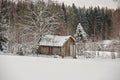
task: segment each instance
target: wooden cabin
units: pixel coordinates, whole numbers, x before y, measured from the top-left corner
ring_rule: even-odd
[[[68,56],[75,56],[73,57],[77,56],[75,54],[75,39],[73,37],[69,36],[64,36],[50,35],[45,35],[40,41],[38,45],[39,47],[38,51],[39,51],[40,54],[53,55],[59,55],[63,57]]]

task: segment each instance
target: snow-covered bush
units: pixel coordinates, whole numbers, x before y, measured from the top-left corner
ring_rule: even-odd
[[[16,54],[20,55],[20,56],[24,55],[21,47],[20,49]]]
[[[94,52],[85,52],[84,54],[85,58],[94,58],[96,55],[96,53]]]
[[[117,58],[116,57],[114,53],[111,53],[111,58],[113,59]]]

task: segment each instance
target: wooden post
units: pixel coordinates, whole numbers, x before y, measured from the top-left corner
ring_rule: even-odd
[[[61,46],[60,49],[60,57],[61,55],[62,52],[61,51]]]
[[[73,56],[73,45],[70,45],[70,55]]]
[[[116,58],[115,55],[114,51],[115,53],[114,49],[114,45],[112,48],[111,54],[111,58],[114,59]]]
[[[50,53],[50,46],[49,48],[49,52],[47,53]]]
[[[73,44],[74,48],[74,53],[73,58],[76,59],[76,46],[74,45]]]
[[[64,53],[65,55],[64,51],[64,47],[62,47],[61,50],[62,53],[61,54],[62,58],[64,58]]]

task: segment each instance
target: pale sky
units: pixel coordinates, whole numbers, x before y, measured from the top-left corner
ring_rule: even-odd
[[[96,6],[105,7],[111,8],[115,8],[113,9],[117,8],[117,2],[113,2],[116,0],[112,1],[114,0],[54,0],[52,1],[57,1],[58,3],[62,3],[63,2],[67,5],[72,5],[73,3],[78,7],[84,7],[84,6],[88,8],[90,6],[94,6],[92,7]],[[43,0],[46,1],[50,1],[48,0]],[[14,0],[12,1],[16,1],[18,0]],[[32,0],[35,1],[37,0]]]
[[[116,8],[117,7],[117,3],[115,2],[112,1],[114,0],[55,0],[53,1],[63,2],[68,5],[72,5],[72,3],[75,3],[76,6],[80,6],[81,7],[86,6],[84,7],[94,6],[98,6],[99,5],[101,7],[106,7],[107,6],[109,8]]]

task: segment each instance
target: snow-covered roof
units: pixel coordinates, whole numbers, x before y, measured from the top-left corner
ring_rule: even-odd
[[[40,46],[55,46],[59,47],[63,46],[68,39],[71,38],[74,40],[71,36],[64,36],[50,35],[45,35],[41,40],[39,43]]]
[[[119,44],[119,41],[117,40],[104,40],[97,43],[100,44],[101,44],[105,47],[109,46],[113,44]]]

